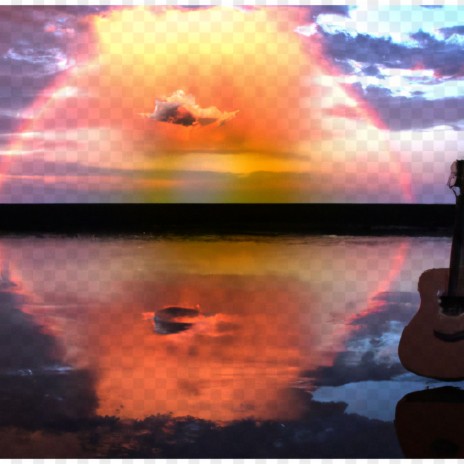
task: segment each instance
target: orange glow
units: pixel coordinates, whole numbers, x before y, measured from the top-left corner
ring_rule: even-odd
[[[389,141],[390,135],[388,132],[388,127],[381,118],[378,112],[359,95],[359,90],[354,89],[351,85],[344,85],[339,87],[338,94],[343,93],[343,98],[336,102],[331,112],[336,116],[338,111],[341,116],[359,120],[367,123],[367,127],[357,129],[355,139],[358,143],[371,144],[373,146],[370,158],[374,159],[381,156],[382,152],[387,155],[388,165],[393,175],[399,183],[404,201],[413,203],[412,181],[410,172],[403,164],[399,158],[399,154],[393,150]],[[319,63],[322,69],[335,79],[344,74],[337,66],[325,58],[323,47],[321,43],[317,43],[317,47],[319,58]],[[378,169],[377,176],[380,184],[388,182],[382,182],[382,176],[386,174],[382,169]]]
[[[155,155],[159,150],[171,152],[202,149],[259,151],[264,153],[291,150],[291,144],[301,139],[305,131],[314,133],[321,129],[310,117],[304,117],[299,101],[306,97],[318,98],[303,83],[304,76],[313,73],[314,67],[297,34],[287,33],[296,25],[301,13],[297,10],[281,10],[284,31],[273,9],[263,9],[250,14],[231,8],[212,8],[204,10],[184,11],[174,9],[158,12],[144,8],[131,8],[113,12],[109,18],[97,18],[95,24],[99,45],[98,84],[90,74],[88,84],[94,91],[97,86],[95,109],[111,108],[110,118],[132,131],[142,131],[144,150]],[[186,129],[139,119],[137,113],[152,111],[155,98],[166,96],[180,89],[192,94],[201,107],[215,106],[224,111],[240,110],[237,118],[220,128]],[[112,99],[117,99],[117,105],[111,105]]]
[[[394,281],[400,274],[404,267],[405,262],[410,246],[409,241],[405,240],[399,244],[395,254],[390,262],[390,269],[383,279],[379,281],[378,285],[367,298],[367,302],[370,303],[374,297],[390,290]],[[368,306],[362,311],[349,319],[352,321],[357,318],[363,317],[373,311],[372,307]]]
[[[302,301],[310,301],[310,291],[304,283],[295,283],[283,278],[260,278],[212,276],[207,277],[179,275],[178,279],[141,283],[130,283],[131,288],[144,295],[148,308],[153,308],[155,302],[172,301],[173,297],[182,301],[199,301],[203,302],[202,311],[214,314],[200,319],[193,328],[183,333],[165,336],[152,334],[152,323],[127,314],[127,305],[132,304],[124,298],[119,305],[112,305],[113,322],[105,333],[90,331],[84,344],[92,347],[90,356],[97,351],[96,368],[99,373],[98,393],[100,399],[99,414],[118,414],[124,417],[145,417],[148,411],[166,413],[171,411],[178,415],[190,415],[216,420],[232,420],[250,416],[263,419],[284,418],[296,418],[299,414],[298,402],[286,390],[295,380],[303,367],[300,347],[305,343],[301,336],[311,337],[310,326],[304,333],[297,327]]]
[[[164,170],[163,157],[195,152],[242,155],[233,160],[233,172],[244,174],[267,170],[267,162],[273,154],[283,155],[282,179],[289,171],[301,171],[301,160],[291,157],[302,139],[321,140],[323,131],[318,89],[308,84],[308,78],[319,74],[317,60],[305,46],[301,36],[293,32],[304,14],[299,8],[263,9],[247,12],[232,8],[219,7],[189,11],[169,8],[136,7],[117,9],[107,15],[93,19],[96,42],[95,59],[70,71],[52,93],[58,97],[38,101],[33,108],[41,108],[28,131],[40,133],[91,128],[109,128],[119,135],[117,140],[111,140],[102,132],[100,137],[83,135],[79,141],[88,145],[81,150],[87,153],[86,164],[109,167]],[[192,128],[175,126],[150,120],[140,116],[153,111],[155,99],[170,95],[179,89],[193,96],[202,108],[214,106],[223,111],[239,111],[237,117],[219,127],[211,126]],[[64,150],[44,150],[44,156],[55,161],[65,160],[70,155]],[[35,141],[18,140],[20,146],[25,152]],[[204,169],[216,171],[220,158]],[[293,190],[291,184],[284,180],[285,189]],[[138,186],[151,184],[144,179]],[[78,90],[64,92],[62,88]]]
[[[63,362],[76,368],[91,369],[97,378],[96,393],[99,399],[99,414],[118,415],[124,418],[142,418],[152,414],[170,412],[221,421],[253,416],[259,419],[297,418],[301,411],[301,404],[291,387],[295,386],[303,372],[331,365],[356,326],[350,323],[366,311],[377,310],[369,301],[375,294],[392,288],[404,263],[407,244],[403,239],[382,241],[348,238],[316,238],[308,240],[231,241],[175,240],[147,241],[142,240],[44,239],[7,241],[2,248],[2,256],[9,256],[13,275],[28,299],[23,309],[48,333],[57,337],[63,353]],[[193,307],[199,303],[202,314],[197,325],[185,332],[166,336],[153,333],[153,325],[147,314],[165,306],[174,305]],[[369,264],[369,276],[366,280],[366,268]],[[415,281],[409,285],[414,291]],[[51,275],[57,278],[43,279]]]
[[[115,173],[111,169],[123,170],[126,179],[100,182],[99,189],[113,192],[115,183],[128,201],[269,202],[382,201],[384,188],[387,202],[412,201],[410,178],[390,146],[389,133],[381,126],[377,115],[336,79],[337,72],[329,66],[321,48],[294,31],[306,21],[307,10],[296,8],[262,8],[246,11],[223,7],[196,9],[132,7],[114,9],[103,16],[91,18],[92,40],[88,52],[93,58],[69,70],[34,105],[34,120],[23,130],[37,135],[31,138],[18,136],[12,153],[33,153],[51,163],[74,163],[106,170],[107,180]],[[188,127],[149,119],[157,99],[167,98],[180,90],[193,97],[199,108],[217,108],[220,113],[237,115],[224,124]],[[79,183],[70,173],[69,186],[79,188]],[[377,182],[365,182],[365,168]],[[337,185],[330,184],[335,169]]]

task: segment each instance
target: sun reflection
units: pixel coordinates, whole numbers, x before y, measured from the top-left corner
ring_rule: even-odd
[[[12,272],[26,295],[31,295],[21,310],[32,316],[45,331],[56,338],[61,348],[63,363],[78,369],[90,369],[95,375],[100,414],[131,418],[142,418],[153,414],[170,412],[221,421],[250,417],[261,419],[296,419],[302,413],[301,398],[295,392],[302,372],[331,365],[352,331],[350,320],[367,308],[369,299],[378,291],[388,290],[403,266],[406,249],[403,241],[377,241],[374,246],[355,239],[317,238],[299,241],[291,239],[249,240],[128,240],[55,239],[5,240],[1,245],[8,253]],[[152,316],[157,309],[173,305],[200,308],[201,315],[190,329],[177,334],[161,335],[154,332]],[[365,279],[366,263],[374,263],[369,279]]]

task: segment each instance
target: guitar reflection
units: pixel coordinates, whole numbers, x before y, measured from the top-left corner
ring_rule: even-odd
[[[397,404],[395,415],[395,427],[398,439],[403,452],[407,458],[464,458],[464,408],[464,391],[454,387],[447,386],[439,388],[423,390],[407,394]]]

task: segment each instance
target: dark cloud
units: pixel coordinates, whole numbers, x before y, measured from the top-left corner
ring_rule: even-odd
[[[446,28],[442,28],[438,31],[443,34],[445,38],[449,38],[450,37],[454,34],[460,35],[464,35],[464,25],[458,25],[460,26],[455,26]]]
[[[421,30],[417,31],[417,32],[410,34],[410,37],[415,40],[424,47],[425,46],[436,45],[438,42],[435,37],[428,33]]]
[[[464,118],[463,99],[457,98],[427,99],[419,89],[409,97],[403,96],[396,96],[388,88],[388,79],[382,79],[381,67],[396,69],[425,69],[433,71],[428,83],[430,88],[440,83],[442,79],[460,78],[464,72],[464,46],[458,41],[439,40],[435,36],[421,30],[411,35],[411,39],[415,40],[417,45],[395,43],[388,37],[375,37],[365,34],[354,35],[340,32],[333,34],[320,30],[326,51],[342,74],[355,74],[360,78],[370,76],[379,78],[379,84],[372,83],[366,86],[360,83],[351,84],[351,88],[358,96],[375,110],[383,128],[394,130],[408,130],[429,128],[439,125],[448,125],[453,127]],[[464,26],[457,26],[453,28],[444,29],[445,37],[464,32]],[[349,109],[335,108],[334,110],[342,116]],[[353,61],[362,64],[355,69],[350,63]],[[344,116],[350,118],[358,116],[349,112]],[[410,77],[411,83],[414,84],[414,77]]]
[[[376,110],[378,117],[383,123],[387,127],[391,130],[409,130],[430,128],[441,125],[446,125],[459,128],[458,122],[464,119],[464,97],[460,98],[448,98],[436,100],[430,100],[417,96],[412,98],[402,97],[393,97],[386,95],[379,95],[375,88],[369,88],[364,92],[364,97],[371,106]]]
[[[41,91],[47,87],[61,73],[72,67],[74,63],[93,53],[92,46],[91,30],[89,26],[88,16],[104,14],[109,7],[89,6],[0,6],[0,109],[23,108],[29,105]]]
[[[376,66],[381,65],[392,68],[403,68],[408,69],[421,67],[434,70],[443,75],[452,75],[457,73],[461,68],[464,57],[464,48],[459,45],[438,40],[426,32],[419,31],[412,36],[422,45],[412,46],[396,43],[387,37],[375,37],[365,34],[352,35],[345,33],[340,33],[331,34],[320,30],[326,52],[332,59],[341,61],[352,60]]]
[[[18,7],[10,7],[0,6],[0,55],[18,46],[28,46],[32,47],[39,46],[43,47],[56,46],[64,41],[64,39],[46,31],[46,25],[59,20],[61,24],[65,24],[68,20],[71,26],[71,18],[64,16],[52,7],[34,7],[30,6]]]
[[[328,33],[320,29],[323,40],[323,45],[328,56],[335,60],[354,60],[359,62],[377,65],[380,64],[395,67],[402,67],[401,63],[411,54],[411,50],[404,46],[394,43],[388,38],[376,38],[366,34],[358,34],[354,36],[349,34],[340,32],[333,34]]]
[[[379,68],[374,64],[372,64],[367,66],[363,69],[363,73],[367,76],[380,76],[381,74]]]
[[[464,51],[464,47],[458,44],[448,44],[431,38],[426,40],[426,45],[423,49],[423,53],[418,55],[421,59],[418,66],[422,66],[427,69],[434,69],[437,75],[446,76],[457,76],[462,75],[463,71]]]
[[[222,111],[215,107],[202,108],[196,102],[194,97],[185,93],[184,91],[178,90],[168,97],[162,98],[155,101],[155,108],[152,114],[142,115],[156,121],[187,126],[194,126],[198,125],[203,126],[215,123],[221,125],[235,117],[238,111],[226,112]]]

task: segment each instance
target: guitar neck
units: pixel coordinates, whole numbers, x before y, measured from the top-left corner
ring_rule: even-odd
[[[463,256],[464,222],[464,202],[462,190],[460,187],[460,191],[456,198],[455,220],[450,259],[450,267],[448,287],[448,296],[458,296],[461,292],[460,280],[463,278],[462,273]],[[464,171],[464,161],[457,161],[457,179],[460,180]]]

